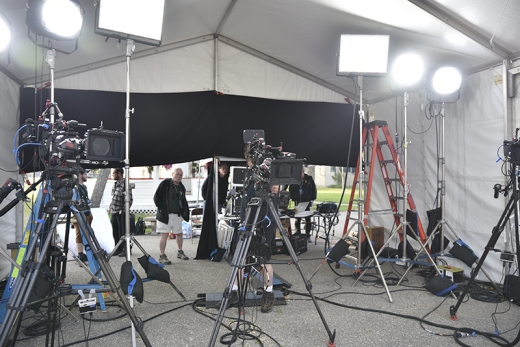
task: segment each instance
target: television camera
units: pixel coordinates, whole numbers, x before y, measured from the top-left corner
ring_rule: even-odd
[[[283,152],[281,143],[279,147],[274,147],[266,144],[263,130],[244,130],[244,142],[248,144],[246,148],[248,158],[251,162],[252,176],[255,182],[255,189],[260,185],[280,185],[301,184],[302,174],[304,159],[296,159],[296,154],[287,152]]]
[[[81,164],[107,165],[109,161],[124,161],[124,132],[105,130],[102,125],[98,128],[88,129],[82,139],[76,129],[88,126],[75,120],[66,121],[56,105],[47,102],[47,108],[37,121],[29,118],[19,130],[26,130],[21,137],[20,145],[15,150],[15,156],[21,172],[24,168],[20,162],[19,153],[21,148],[27,146],[34,146],[38,148],[38,155],[33,159],[41,161],[34,166],[39,167],[43,164],[43,178],[49,180],[55,198],[65,200],[71,199],[73,195],[73,189],[77,181],[77,175]],[[56,112],[59,116],[55,122],[52,116],[49,120],[48,115]]]
[[[516,165],[520,165],[520,141],[515,137],[516,138],[511,141],[506,140],[503,142],[504,160],[504,161],[511,162],[511,163]],[[518,133],[518,128],[517,131]]]

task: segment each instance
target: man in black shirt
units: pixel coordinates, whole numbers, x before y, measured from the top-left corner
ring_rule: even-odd
[[[229,175],[229,166],[225,163],[219,163],[218,168],[218,202],[217,213],[221,213],[222,207],[224,206],[227,195],[229,182],[228,183]],[[213,194],[213,191],[209,191],[208,186],[209,188],[209,180],[213,180],[214,178],[212,174],[212,170],[210,170],[210,174],[208,176],[205,180],[201,188],[202,196],[204,200],[208,200],[208,194]]]
[[[178,168],[172,172],[172,179],[166,179],[160,183],[154,196],[154,202],[157,207],[157,232],[161,234],[159,245],[160,254],[159,261],[166,265],[170,265],[171,261],[166,256],[165,251],[169,233],[171,230],[176,236],[178,249],[177,258],[184,260],[189,259],[182,250],[183,239],[182,228],[182,220],[189,221],[189,208],[186,197],[186,190],[182,182],[183,173],[182,169]]]

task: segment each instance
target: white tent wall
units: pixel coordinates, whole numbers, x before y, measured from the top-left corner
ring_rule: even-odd
[[[477,255],[481,255],[485,244],[504,207],[503,198],[496,200],[492,198],[492,184],[504,182],[499,163],[495,163],[497,149],[504,139],[502,84],[495,82],[495,76],[501,74],[502,67],[483,71],[469,76],[465,79],[460,99],[454,104],[446,104],[446,219],[460,237],[471,246]],[[216,90],[229,94],[277,99],[344,103],[344,96],[321,85],[246,52],[219,41],[216,50],[214,39],[133,59],[130,62],[130,92],[163,93],[197,91]],[[427,225],[426,211],[434,207],[434,200],[437,187],[437,145],[435,127],[423,115],[427,103],[425,91],[411,94],[408,109],[408,179],[423,225]],[[113,64],[55,79],[56,88],[115,91],[126,91],[126,61]],[[391,134],[397,130],[403,140],[402,97],[377,103],[371,106],[374,119],[388,121]],[[389,209],[389,205],[380,172],[376,171],[371,210]],[[491,254],[483,268],[493,274],[493,280],[500,280],[502,267],[496,254]],[[393,223],[391,215],[370,217],[370,225],[384,225],[387,231]],[[468,269],[462,263],[456,260],[450,260],[450,264]],[[56,60],[57,73],[59,76],[59,55]],[[447,232],[451,242],[455,239]],[[215,65],[215,51],[218,57]],[[121,51],[124,56],[124,44]]]
[[[13,139],[18,128],[19,110],[19,87],[3,74],[0,74],[0,105],[3,105],[0,109],[0,169],[0,181],[2,185],[9,177],[22,183],[21,177],[16,173],[18,168],[16,164],[12,150],[13,148]],[[22,217],[23,211],[23,204],[19,203],[0,218],[0,247],[7,251],[7,244],[20,241],[23,221]],[[0,255],[0,279],[6,278],[9,274],[11,266],[8,260]],[[0,209],[4,208],[14,197],[14,191],[0,204]]]
[[[471,247],[477,256],[481,256],[490,237],[492,229],[497,223],[505,206],[505,199],[501,195],[499,199],[493,199],[493,184],[504,183],[504,177],[501,172],[503,162],[497,162],[497,151],[504,141],[504,133],[502,83],[495,83],[495,77],[502,74],[502,66],[466,76],[461,89],[461,98],[453,104],[446,104],[445,115],[445,215],[447,223],[461,239]],[[441,131],[424,116],[424,110],[427,106],[426,93],[422,91],[411,95],[408,110],[408,181],[425,231],[428,224],[426,211],[435,208],[434,202],[437,188],[437,155],[441,156],[441,143],[437,133]],[[395,133],[395,100],[389,100],[372,105],[375,119],[388,120],[390,132]],[[378,172],[372,192],[373,209],[390,207],[380,172]],[[502,278],[502,264],[499,260],[499,254],[491,252],[483,265],[484,270],[497,282]],[[383,225],[388,232],[393,222],[391,215],[376,215],[370,218],[370,225]],[[470,274],[468,266],[456,259],[446,258],[450,265],[463,268],[466,276]],[[504,244],[506,233],[505,231],[496,246],[500,249],[506,249]],[[444,230],[451,243],[456,239],[447,226]],[[477,279],[487,280],[481,271]],[[398,107],[400,121],[400,101]]]

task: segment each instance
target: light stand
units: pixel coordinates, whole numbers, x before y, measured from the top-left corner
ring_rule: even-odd
[[[125,196],[125,248],[127,261],[130,261],[130,237],[131,239],[130,230],[130,185],[129,181],[130,155],[130,113],[134,113],[134,109],[130,109],[130,59],[135,47],[133,39],[127,39],[126,52],[126,97],[125,120]]]
[[[358,247],[356,268],[359,268],[362,261],[361,256],[362,242],[363,236],[366,241],[372,255],[376,254],[369,236],[365,223],[366,223],[364,210],[365,206],[364,181],[363,158],[363,133],[364,111],[362,106],[363,104],[363,75],[356,76],[360,92],[360,99],[359,103],[360,107],[358,114],[359,114],[359,147],[358,166],[359,170],[357,183],[358,187],[357,189],[358,193],[358,216],[357,220],[348,230],[344,235],[348,236],[351,230],[357,225],[358,229],[358,242],[357,249]],[[394,302],[388,288],[379,262],[376,255],[373,259],[374,260],[382,282],[385,288],[389,301]],[[368,139],[368,132],[367,134],[367,141]],[[354,285],[358,282],[356,281]]]
[[[131,39],[127,39],[126,50],[126,97],[125,120],[125,199],[125,253],[127,262],[131,260],[130,247],[131,236],[130,233],[130,186],[129,182],[130,154],[130,113],[134,113],[134,109],[130,109],[130,59],[132,54],[135,49],[134,41]],[[135,327],[132,321],[131,328],[132,326],[132,343],[134,347],[136,346],[136,338]],[[134,306],[134,297],[129,294],[128,297],[132,310]]]
[[[408,150],[407,129],[407,108],[409,101],[409,94],[406,92],[404,92],[403,97],[403,115],[404,119],[403,150],[403,169],[404,173],[403,192],[402,204],[401,229],[403,235],[402,258],[403,262],[407,260],[406,248],[407,244],[407,230],[411,230],[413,235],[414,232],[409,223],[406,217],[407,203],[407,198],[409,193],[408,172],[408,158],[407,154]],[[396,229],[399,230],[399,227]]]
[[[78,222],[79,229],[82,233],[83,242],[87,244],[93,255],[88,258],[92,262],[96,259],[100,271],[104,274],[112,292],[117,294],[122,301],[118,301],[131,319],[135,344],[135,325],[145,346],[151,346],[150,342],[144,332],[142,324],[135,315],[133,307],[123,300],[124,294],[115,274],[109,265],[105,250],[101,248],[85,215],[80,209],[80,205],[77,200],[69,200],[74,197],[72,190],[77,183],[74,179],[71,187],[67,177],[77,172],[78,167],[66,168],[59,166],[53,167],[49,164],[46,180],[42,185],[42,192],[51,195],[51,200],[46,201],[44,196],[39,202],[45,204],[43,209],[37,208],[40,212],[37,225],[29,238],[29,243],[21,264],[22,268],[13,291],[13,295],[9,298],[5,320],[0,327],[0,346],[7,346],[7,342],[12,332],[16,336],[19,330],[22,317],[37,281],[38,275],[50,257],[55,266],[53,275],[58,281],[53,282],[53,289],[61,296],[70,294],[71,285],[62,284],[66,271],[66,261],[60,269],[59,266],[60,260],[49,252],[53,244],[56,227],[62,213],[66,213],[65,250],[67,249],[71,218],[72,214]],[[51,125],[55,125],[54,115],[57,111],[61,122],[62,115],[54,101],[54,72],[55,51],[49,51],[46,60],[51,70],[51,102],[48,108],[48,114],[51,120]],[[38,301],[49,301],[48,316],[49,323],[54,327],[56,323],[57,296],[52,296]],[[57,139],[51,134],[49,145],[49,152]],[[40,240],[40,250],[36,261],[38,237]],[[54,329],[51,329],[52,333],[50,344],[54,346]],[[49,343],[49,326],[48,324],[46,344]],[[71,157],[64,156],[67,161],[72,161]],[[11,341],[8,346],[14,346],[15,341]],[[53,181],[57,188],[53,190]],[[44,113],[44,119],[48,115]],[[127,210],[129,206],[127,198]],[[74,162],[78,163],[77,157]],[[38,183],[44,180],[40,179]]]
[[[363,137],[364,114],[363,107],[363,76],[380,77],[386,76],[387,70],[390,35],[354,35],[346,34],[341,36],[340,41],[340,47],[337,64],[337,75],[352,77],[356,77],[360,93],[359,106],[359,150],[357,167],[358,215],[357,221],[347,230],[348,223],[344,226],[343,238],[348,238],[351,230],[357,225],[358,229],[357,240],[357,250],[358,252],[355,267],[356,271],[362,267],[366,270],[366,266],[361,266],[362,248],[365,240],[370,251],[369,255],[374,256],[374,260],[378,271],[388,296],[390,302],[392,302],[392,298],[385,281],[384,276],[377,258],[366,227],[368,220],[368,213],[365,213],[366,204],[365,197],[363,162],[363,148],[364,144]],[[335,246],[343,249],[339,253],[349,252],[347,247],[343,246],[349,243],[341,240]],[[354,196],[351,196],[349,206],[349,215],[351,206]],[[355,194],[356,186],[352,186],[352,194]],[[333,252],[334,248],[327,255]]]
[[[54,122],[55,109],[54,104],[55,97],[54,96],[54,75],[55,65],[56,51],[53,49],[48,49],[47,52],[45,61],[46,61],[49,67],[50,71],[50,79],[51,83],[50,94],[50,100],[51,106],[49,110],[51,124],[55,123]]]
[[[445,225],[457,239],[461,239],[445,218],[445,173],[445,103],[442,101],[440,110],[441,122],[441,157],[437,159],[441,164],[441,178],[438,184],[441,191],[441,218],[432,231],[425,244],[428,244],[435,236],[440,231],[440,256],[444,256],[444,251],[445,247],[444,243]],[[480,269],[482,272],[499,292],[498,286],[496,284],[484,269]],[[409,270],[408,268],[403,275],[403,278]],[[418,258],[421,252],[417,253]],[[406,130],[405,135],[406,137]]]
[[[434,268],[437,274],[440,275],[440,272],[431,256],[427,250],[425,244],[423,244],[412,228],[407,220],[406,215],[408,196],[410,192],[408,180],[408,167],[407,152],[408,148],[407,131],[407,108],[409,101],[409,94],[404,91],[403,98],[403,110],[404,124],[403,145],[404,149],[403,158],[403,168],[404,174],[402,206],[401,225],[396,230],[398,234],[400,229],[403,235],[402,246],[402,260],[405,264],[409,263],[405,272],[396,285],[400,285],[406,274],[411,269],[413,262],[417,260],[417,256],[412,260],[408,258],[406,253],[407,239],[407,230],[411,230],[411,233],[427,256],[431,264]],[[451,295],[455,298],[453,291]]]
[[[126,261],[130,261],[131,240],[137,243],[130,234],[130,188],[129,179],[130,157],[130,113],[135,112],[130,107],[130,59],[135,48],[134,41],[159,47],[161,43],[165,1],[163,0],[149,2],[143,1],[139,1],[125,2],[125,6],[121,8],[121,2],[117,0],[100,0],[96,8],[95,33],[103,36],[115,38],[119,40],[126,39],[127,44],[126,55],[126,98],[125,121],[125,189],[125,241]],[[132,325],[132,338],[133,346],[136,347],[135,330],[134,323]],[[128,297],[133,308],[133,297],[129,295]]]
[[[409,187],[407,170],[408,166],[407,159],[407,148],[408,144],[407,133],[407,108],[409,100],[409,96],[407,92],[404,92],[403,99],[403,116],[404,132],[403,141],[404,145],[403,162],[401,169],[395,168],[402,171],[402,175],[399,175],[403,188],[403,195],[399,198],[402,199],[402,211],[400,215],[400,223],[396,229],[391,232],[387,240],[381,248],[381,250],[373,257],[376,261],[379,255],[395,236],[402,233],[402,257],[400,260],[407,265],[407,269],[404,275],[400,279],[397,285],[399,285],[405,277],[406,273],[411,269],[412,265],[416,262],[418,255],[413,259],[409,259],[406,254],[407,238],[407,231],[410,230],[412,235],[419,244],[421,248],[421,253],[423,250],[428,257],[431,265],[435,268],[438,275],[440,272],[426,248],[425,243],[422,243],[418,235],[416,235],[406,217],[407,203],[411,204],[409,198],[411,199],[410,191]],[[362,278],[366,271],[366,268],[361,275],[357,279],[355,283]],[[451,291],[451,295],[455,298],[455,295]],[[372,260],[368,265],[369,267],[372,262]]]

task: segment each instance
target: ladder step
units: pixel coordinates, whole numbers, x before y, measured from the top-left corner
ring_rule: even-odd
[[[385,209],[381,210],[372,210],[367,213],[370,215],[375,215],[388,214],[392,214],[393,212],[393,210],[391,209]],[[352,208],[351,213],[354,212],[358,213],[360,211],[358,210],[353,209]],[[366,212],[365,210],[364,212]]]
[[[385,164],[391,163],[394,164],[394,160],[393,159],[390,159],[386,160],[382,160],[381,162]]]
[[[393,213],[392,209],[386,209],[382,210],[379,210],[369,211],[369,215],[378,214],[391,214]]]
[[[388,141],[382,140],[380,141],[378,141],[378,145],[380,146],[384,145],[388,145]]]
[[[393,182],[399,182],[402,180],[399,178],[387,178],[386,181]]]
[[[401,196],[391,196],[388,198],[395,200],[402,200],[405,198]]]

